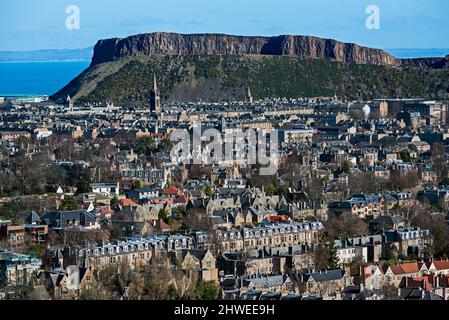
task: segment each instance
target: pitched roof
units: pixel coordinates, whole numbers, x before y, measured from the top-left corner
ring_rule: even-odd
[[[135,207],[140,206],[132,200],[130,199],[124,199],[120,201],[120,205],[123,206],[130,206]]]
[[[341,279],[346,273],[347,272],[341,269],[332,269],[334,270],[329,270],[318,272],[304,274],[304,281],[308,281],[309,278],[313,278],[316,282],[328,281]]]
[[[175,195],[182,194],[182,191],[175,187],[170,187],[166,189],[161,192],[162,194],[171,195]]]
[[[389,268],[390,269],[392,273],[396,275],[400,274],[404,274],[404,270],[402,269],[401,265],[392,265],[388,266],[385,266],[386,272]]]
[[[449,260],[441,260],[439,261],[433,261],[433,264],[437,270],[445,270],[449,269]]]
[[[419,269],[418,263],[414,262],[416,263],[407,263],[401,264],[401,266],[404,274],[405,273],[418,273],[420,268]]]
[[[33,224],[35,222],[40,222],[40,218],[41,219],[39,215],[37,215],[37,213],[33,210],[30,214],[26,219],[26,223],[29,224]]]

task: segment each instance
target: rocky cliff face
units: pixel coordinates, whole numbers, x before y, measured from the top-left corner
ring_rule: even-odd
[[[449,55],[445,56],[447,57],[441,58],[424,58],[406,59],[402,59],[401,62],[402,65],[416,67],[426,68],[439,69],[449,69]]]
[[[101,40],[95,45],[92,66],[105,62],[117,60],[126,57],[160,54],[171,55],[208,55],[212,54],[229,55],[274,55],[297,56],[315,58],[326,58],[346,63],[381,65],[401,65],[400,60],[381,50],[368,48],[353,44],[340,42],[335,40],[306,36],[298,36],[286,35],[274,37],[240,36],[236,36],[217,34],[191,34],[187,35],[170,33],[152,33],[132,36],[122,39],[118,38]]]
[[[64,102],[68,94],[77,101],[90,102],[105,102],[146,104],[154,75],[157,74],[164,101],[218,101],[223,100],[232,101],[244,98],[247,87],[250,86],[255,97],[278,97],[329,96],[334,94],[351,99],[372,99],[382,97],[419,97],[449,99],[449,56],[442,58],[398,59],[384,51],[332,40],[306,36],[253,37],[212,34],[197,34],[187,35],[168,33],[154,33],[137,35],[121,39],[100,40],[95,47],[91,66],[52,96],[52,100]]]

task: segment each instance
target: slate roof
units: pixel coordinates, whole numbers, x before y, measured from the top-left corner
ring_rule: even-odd
[[[303,282],[307,282],[310,278],[314,279],[317,282],[322,282],[326,281],[339,280],[343,278],[343,277],[346,273],[344,270],[340,269],[334,269],[332,270],[328,270],[319,272],[307,273],[303,275]]]
[[[54,211],[50,212],[43,216],[40,220],[41,221],[54,228],[62,228],[67,227],[70,220],[76,220],[80,222],[80,225],[83,225],[89,222],[93,222],[97,221],[95,217],[91,214],[85,211],[81,210],[75,210],[73,211]]]
[[[279,286],[283,285],[286,281],[288,277],[287,275],[275,275],[277,276],[273,276],[254,278],[248,278],[243,280],[243,286],[250,286],[251,284],[256,287],[267,288]]]
[[[41,219],[39,215],[33,210],[27,218],[26,217],[25,223],[27,224],[31,224],[40,222]]]

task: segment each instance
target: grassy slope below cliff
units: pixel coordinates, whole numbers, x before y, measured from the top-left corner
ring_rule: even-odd
[[[345,64],[330,60],[283,56],[222,56],[218,55],[198,56],[141,56],[103,63],[88,69],[55,95],[55,99],[65,98],[69,94],[77,100],[86,102],[111,101],[118,103],[146,103],[154,74],[158,76],[158,84],[164,101],[190,101],[198,99],[209,101],[243,99],[248,85],[250,85],[254,98],[275,97],[288,97],[332,95],[336,92],[340,96],[349,98],[418,97],[441,99],[449,99],[449,70],[435,70],[423,68]]]

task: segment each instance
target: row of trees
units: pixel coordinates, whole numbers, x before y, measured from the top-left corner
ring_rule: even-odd
[[[213,282],[206,282],[198,281],[198,277],[196,271],[188,271],[180,270],[180,268],[170,264],[166,256],[158,255],[152,258],[150,264],[142,268],[138,269],[132,270],[127,262],[123,261],[118,265],[112,265],[96,273],[96,280],[94,284],[82,290],[80,299],[89,300],[122,299],[138,300],[176,300],[181,299],[188,300],[213,300],[218,299],[219,291],[219,286]]]

